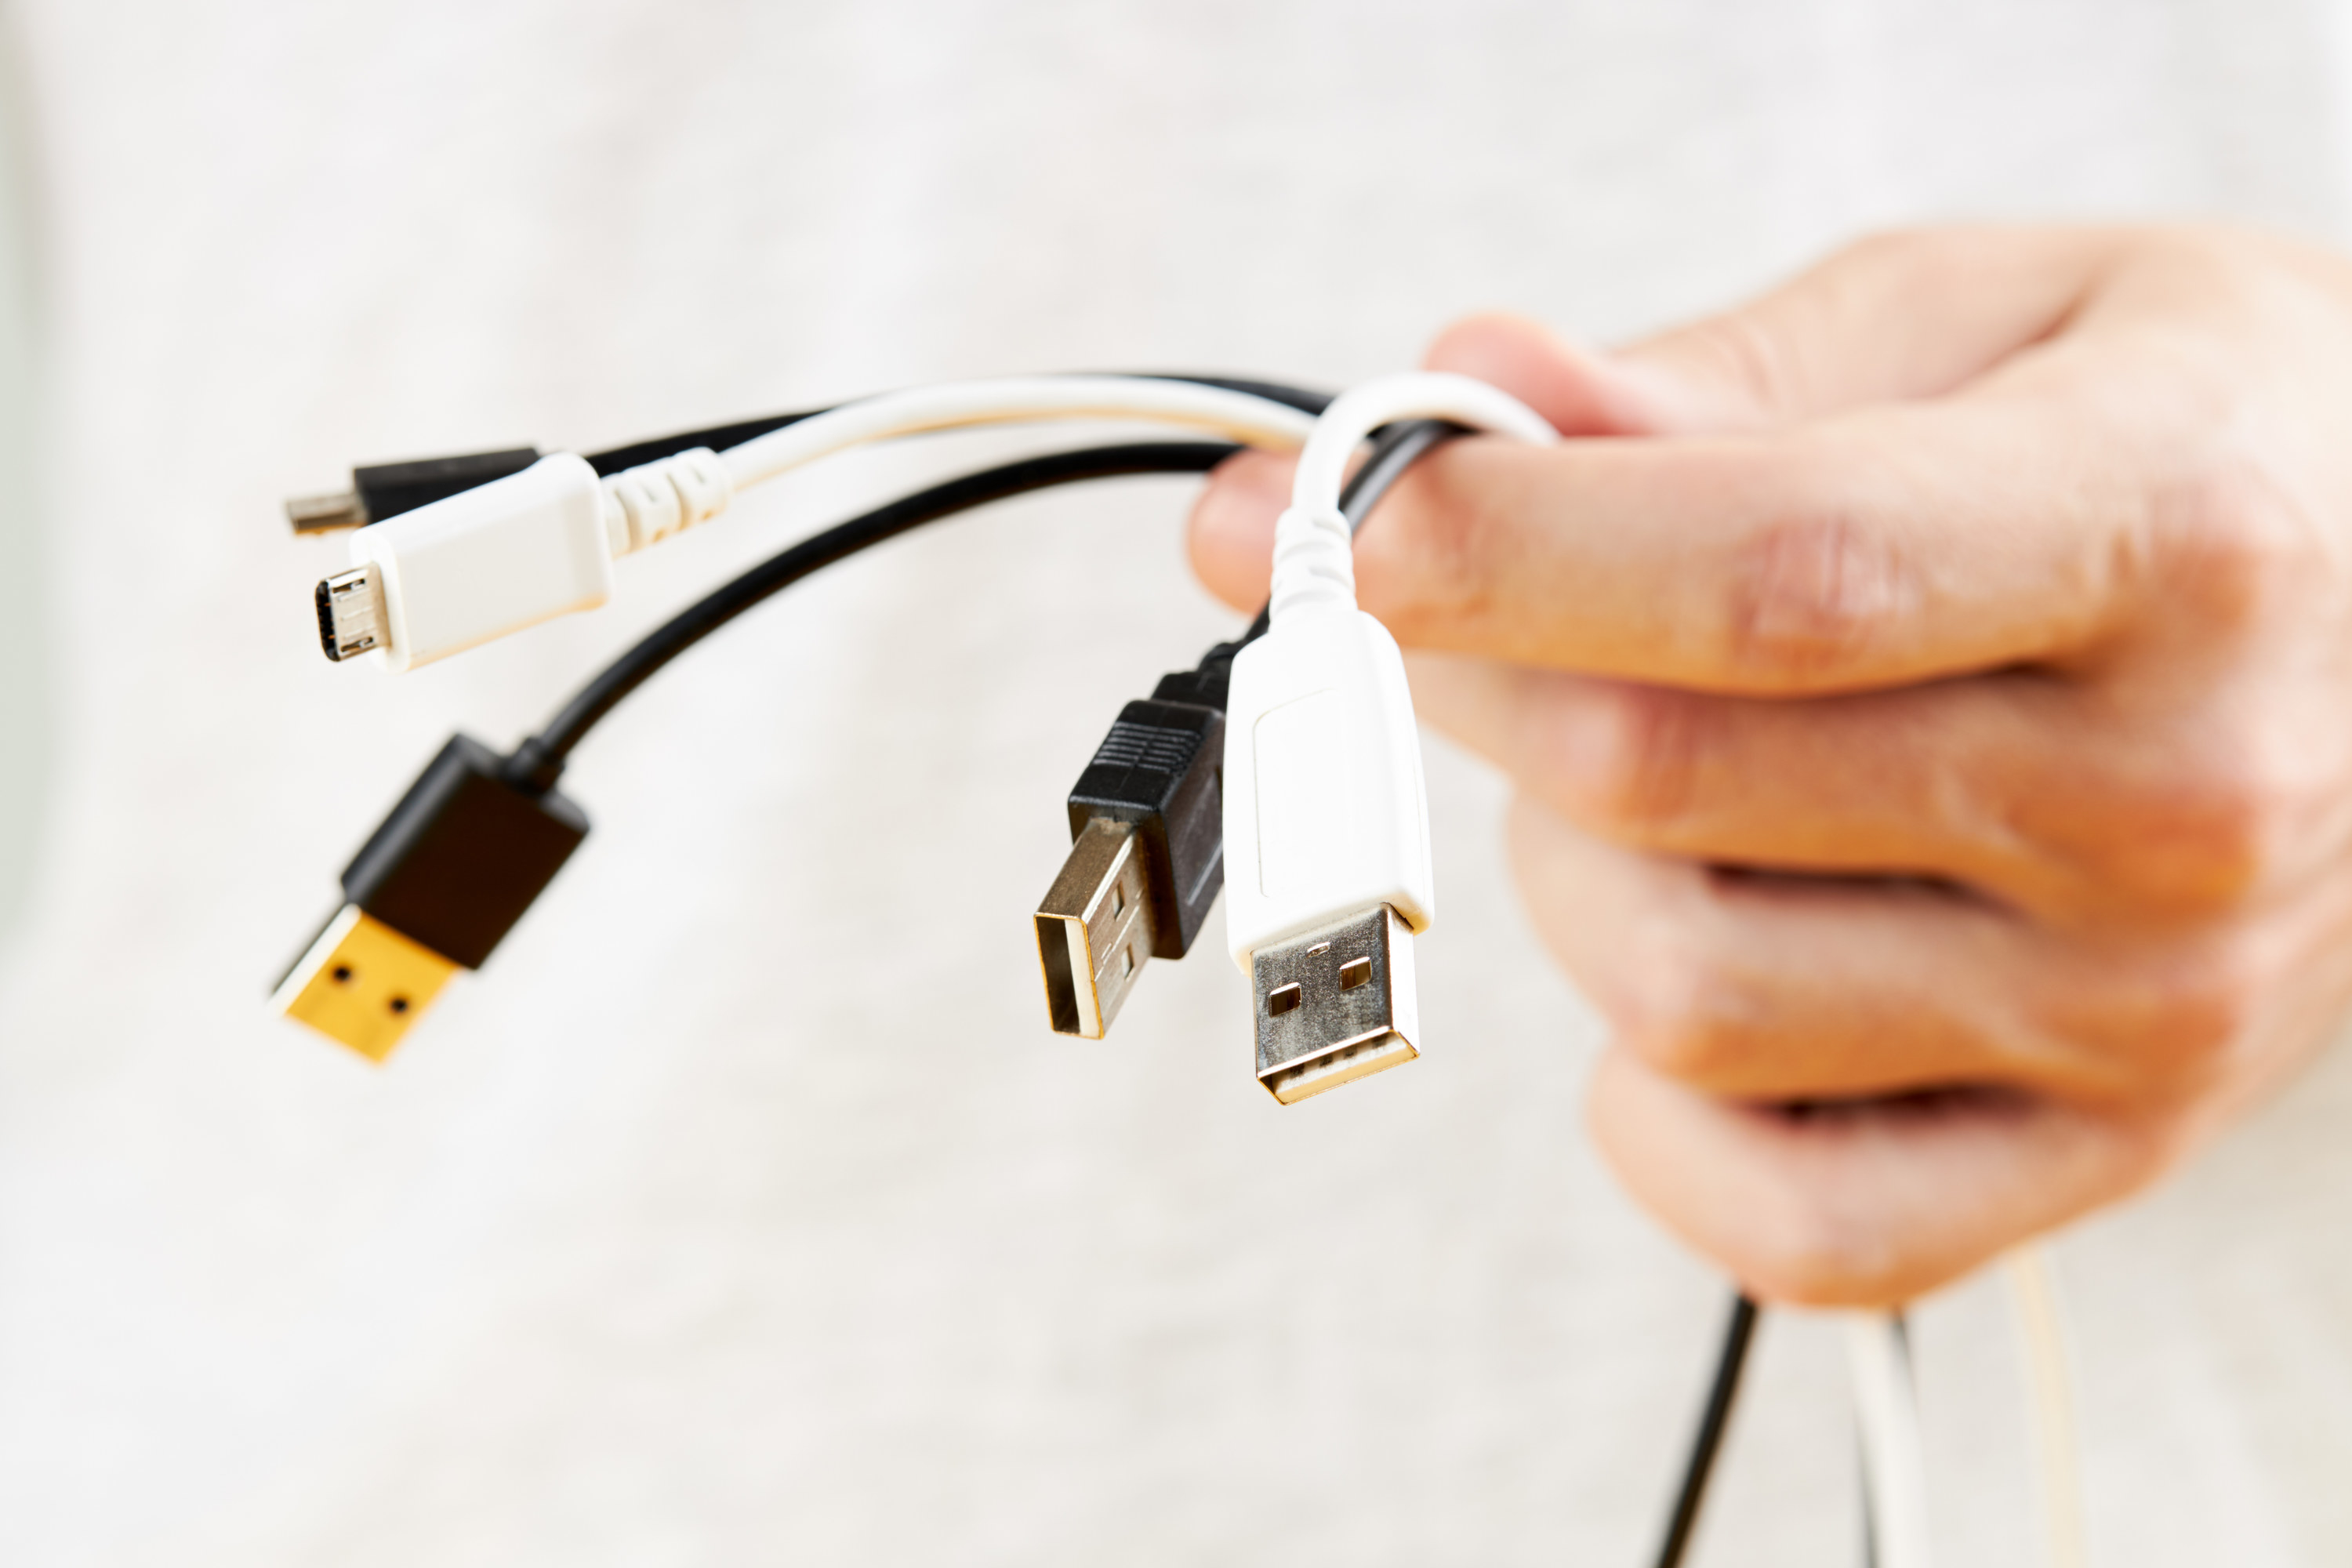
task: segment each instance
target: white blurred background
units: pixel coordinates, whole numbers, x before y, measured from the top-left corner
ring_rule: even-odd
[[[1455,0],[1451,4],[376,0],[30,0],[9,5],[0,325],[0,1560],[12,1564],[1636,1564],[1651,1552],[1715,1338],[1724,1289],[1614,1191],[1580,1129],[1595,1024],[1523,931],[1497,844],[1498,782],[1432,742],[1444,926],[1424,946],[1425,1061],[1287,1112],[1250,1081],[1241,982],[1215,950],[1150,969],[1108,1043],[1045,1031],[1026,917],[1067,844],[1060,800],[1116,706],[1234,626],[1182,569],[1183,482],[1148,479],[1023,502],[921,534],[798,588],[663,676],[583,751],[568,781],[599,831],[484,973],[456,988],[381,1072],[265,1014],[265,988],[331,902],[348,853],[452,727],[509,745],[600,659],[718,577],[947,460],[894,451],[782,485],[626,571],[616,605],[395,681],[320,660],[307,596],[340,547],[289,539],[277,505],[362,461],[530,442],[585,447],[938,376],[1068,367],[1190,366],[1337,384],[1406,364],[1451,315],[1505,305],[1607,341],[1730,300],[1871,226],[1950,216],[2217,216],[2341,240],[2352,224],[2352,26],[2322,0]],[[2275,1565],[2352,1562],[2352,1065],[2340,1051],[2186,1177],[2057,1245],[2080,1351],[2093,1550],[2101,1563]],[[1854,1448],[1834,1327],[1770,1318],[1697,1553],[1702,1563],[1820,1565],[1859,1557]],[[1916,1324],[1937,1530],[1950,1564],[2035,1561],[2029,1434],[2007,1305],[1983,1280],[1929,1302]]]

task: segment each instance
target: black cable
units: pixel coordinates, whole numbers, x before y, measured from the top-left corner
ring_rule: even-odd
[[[1169,372],[1110,373],[1114,375],[1136,375],[1147,379],[1181,381],[1240,393],[1274,402],[1283,404],[1307,414],[1319,416],[1335,399],[1335,395],[1294,385],[1253,378]]]
[[[1469,431],[1444,420],[1410,420],[1384,427],[1374,435],[1366,459],[1347,482],[1340,499],[1340,509],[1354,531],[1360,531],[1372,510],[1399,479],[1426,454],[1444,442]]]
[[[584,456],[599,477],[606,477],[699,447],[720,451],[832,410],[819,407],[656,437]]]
[[[1126,443],[1021,460],[944,482],[810,536],[761,563],[696,602],[636,643],[583,687],[537,736],[522,743],[508,764],[510,780],[551,788],[570,752],[607,712],[667,664],[742,613],[812,573],[920,525],[1016,495],[1076,481],[1135,475],[1204,473],[1241,449],[1229,442]]]
[[[1678,1568],[1686,1552],[1740,1383],[1758,1318],[1758,1306],[1742,1291],[1736,1294],[1708,1394],[1685,1465],[1683,1479],[1666,1531],[1655,1561],[1658,1568]]]
[[[509,778],[543,789],[551,786],[572,751],[603,717],[657,670],[745,610],[817,570],[926,522],[1033,490],[1081,480],[1140,474],[1205,472],[1241,448],[1228,443],[1139,443],[1087,449],[1024,460],[942,483],[807,538],[724,584],[647,635],[587,683],[537,735],[519,747],[509,763]],[[1460,428],[1443,421],[1408,421],[1377,434],[1370,454],[1342,493],[1341,509],[1356,527],[1414,461]],[[659,438],[590,458],[600,472],[614,471],[700,445],[734,444],[811,416],[797,414]],[[1162,376],[1240,391],[1314,411],[1330,400],[1320,393],[1236,377]],[[1202,662],[1229,661],[1238,647],[1263,634],[1268,620],[1264,610],[1238,643],[1218,645]]]
[[[541,790],[551,788],[570,753],[605,714],[666,665],[748,609],[816,571],[925,523],[1024,493],[1086,479],[1157,473],[1204,473],[1241,449],[1231,443],[1129,443],[1025,459],[944,482],[815,534],[771,557],[691,605],[633,646],[581,689],[538,735],[521,744],[505,765],[508,779]],[[1657,1568],[1678,1568],[1685,1556],[1741,1382],[1759,1312],[1756,1302],[1741,1291],[1735,1296],[1706,1398],[1656,1562]],[[1358,531],[1393,485],[1429,451],[1465,431],[1442,419],[1401,422],[1376,433],[1367,459],[1350,478],[1340,497],[1342,513]],[[699,446],[732,446],[811,416],[804,412],[682,434],[591,457],[600,473],[613,472]],[[1265,396],[1315,413],[1329,401],[1325,395],[1259,382],[1202,376],[1168,376]],[[1261,611],[1240,640],[1213,647],[1200,667],[1222,689],[1234,655],[1268,628],[1270,607]]]

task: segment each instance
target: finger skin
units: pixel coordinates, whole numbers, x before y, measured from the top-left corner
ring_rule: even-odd
[[[1462,438],[1430,456],[1391,492],[1358,537],[1358,599],[1405,644],[1724,693],[1788,696],[1874,689],[2031,661],[2057,664],[2091,655],[2146,602],[2149,574],[2167,559],[2137,485],[2097,459],[2099,431],[2053,437],[2053,411],[2042,395],[2015,395],[1958,405],[1887,406],[1773,437],[1598,438],[1539,449],[1489,437]],[[1271,550],[1272,519],[1262,500],[1269,469],[1254,462],[1247,490],[1219,477],[1194,509],[1193,555],[1206,580],[1229,595],[1259,578],[1240,564]]]
[[[1504,770],[1531,796],[1591,834],[1628,847],[1785,872],[1930,876],[1959,885],[2059,930],[2178,930],[2289,890],[2273,882],[2341,856],[2342,833],[2326,814],[2261,857],[2237,839],[2242,803],[2208,726],[2183,728],[2136,710],[2116,712],[2100,691],[2030,670],[1797,703],[1700,693],[1423,651],[1408,663],[1418,715]],[[2310,792],[2317,805],[2348,761],[2314,773]]]
[[[1879,234],[1852,244],[1754,301],[1634,343],[1613,356],[1638,384],[1657,389],[1644,406],[1656,411],[1660,428],[1685,434],[1770,429],[1873,404],[1945,395],[2053,332],[2083,302],[2129,245],[2128,230],[1993,226]],[[1439,338],[1440,352],[1455,352],[1447,337]]]
[[[1193,506],[1185,540],[1194,576],[1215,596],[1238,614],[1252,615],[1268,600],[1275,522],[1288,499],[1296,459],[1290,456],[1252,450],[1240,453],[1218,467]],[[1413,482],[1410,473],[1397,487],[1401,490]]]
[[[1524,799],[1510,814],[1513,868],[1539,936],[1611,1026],[1612,1040],[1591,1085],[1588,1116],[1601,1149],[1644,1206],[1766,1299],[1819,1305],[1895,1305],[1970,1270],[2007,1246],[2138,1189],[2180,1161],[2289,1074],[2352,995],[2352,895],[2252,923],[2229,942],[2057,941],[2028,923],[1915,885],[1723,880],[1687,862],[1601,846]]]
[[[1522,796],[1510,814],[1513,868],[1534,925],[1552,953],[1637,1058],[1686,1087],[1739,1100],[1849,1099],[1970,1083],[2061,1095],[2083,1103],[2189,1101],[2206,1088],[2242,1016],[2236,1001],[2266,955],[2251,942],[2227,965],[2180,948],[2054,941],[2043,929],[1948,886],[1901,879],[1838,879],[1727,874],[1680,858],[1627,851],[1590,837]]]
[[[1425,651],[1410,663],[1417,714],[1520,781],[1531,796],[1586,831],[1626,847],[1788,872],[1898,874],[1947,879],[2039,913],[2065,910],[2089,894],[2053,840],[2068,824],[2036,820],[2041,809],[2068,798],[2045,787],[2055,771],[2084,765],[2084,754],[2051,755],[2042,745],[2043,715],[2007,689],[2010,680],[1963,681],[1797,704],[1699,693]],[[2041,681],[2046,703],[2067,704],[2072,689]]]
[[[1880,1305],[1906,1300],[1980,1265],[2015,1240],[2131,1192],[2157,1175],[2193,1137],[2194,1079],[2207,1039],[2187,1041],[2181,1090],[2151,1109],[2144,1073],[2122,1069],[2065,1032],[2080,1021],[2053,1014],[2054,1033],[2005,1012],[2025,990],[2011,972],[2040,967],[2046,955],[1986,911],[1944,907],[1919,891],[1791,889],[1792,900],[1724,899],[1696,867],[1574,845],[1573,832],[1523,805],[1513,813],[1514,859],[1546,942],[1614,1026],[1589,1091],[1588,1121],[1602,1154],[1643,1206],[1763,1299],[1809,1305]],[[2163,1011],[2163,999],[2142,996],[2109,1022],[2133,1039],[2134,1012]]]
[[[1638,1201],[1696,1249],[1718,1261],[1759,1298],[1800,1305],[1867,1307],[1906,1302],[1976,1268],[2017,1241],[2145,1186],[2188,1144],[2178,1124],[2084,1110],[2050,1099],[1977,1089],[1898,1101],[1796,1110],[1724,1100],[1685,1089],[1646,1068],[1624,1048],[1612,1048],[1598,1066],[1588,1100],[1589,1126],[1603,1155]]]
[[[1446,331],[1426,359],[1427,367],[1485,379],[1520,398],[1565,436],[1580,437],[1658,435],[1686,425],[1685,393],[1615,359],[1590,353],[1523,318],[1495,314],[1471,318]],[[1294,458],[1249,450],[1216,468],[1194,510],[1188,537],[1193,570],[1213,593],[1236,610],[1252,614],[1267,600],[1274,522],[1289,500]],[[1403,504],[1397,495],[1418,489],[1410,474],[1380,509],[1384,514]]]

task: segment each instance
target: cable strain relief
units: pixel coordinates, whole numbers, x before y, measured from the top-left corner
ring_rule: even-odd
[[[1283,512],[1276,526],[1269,612],[1276,619],[1297,609],[1318,605],[1355,609],[1356,589],[1352,561],[1352,528],[1338,508],[1307,510],[1294,506]]]
[[[701,446],[609,476],[602,481],[608,548],[614,558],[644,549],[721,514],[731,501],[734,485],[725,464],[712,449]]]
[[[1152,692],[1153,700],[1191,703],[1223,711],[1228,700],[1234,658],[1243,645],[1238,641],[1215,643],[1203,656],[1193,670],[1170,672],[1162,677]]]
[[[565,759],[545,745],[538,736],[524,740],[501,763],[499,773],[504,783],[538,796],[551,792],[560,781],[565,766]]]

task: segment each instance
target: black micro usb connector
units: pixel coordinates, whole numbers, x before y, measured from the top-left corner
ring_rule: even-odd
[[[534,447],[354,468],[350,490],[291,499],[286,504],[289,521],[297,533],[314,533],[366,526],[448,498],[527,468],[541,456]]]

